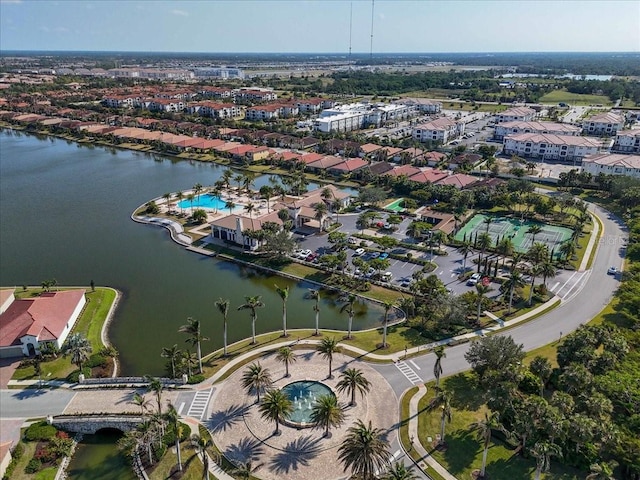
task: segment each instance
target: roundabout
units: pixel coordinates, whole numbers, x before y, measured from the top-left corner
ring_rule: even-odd
[[[335,354],[333,360],[333,378],[328,378],[328,362],[313,350],[296,350],[297,361],[289,366],[291,377],[284,377],[284,366],[276,360],[275,354],[268,354],[255,361],[268,370],[273,380],[273,389],[282,389],[290,397],[295,409],[290,420],[281,423],[279,436],[274,435],[274,423],[261,417],[254,393],[249,394],[242,386],[243,369],[237,370],[222,383],[212,398],[210,415],[205,423],[212,435],[216,445],[225,457],[236,464],[251,462],[259,467],[255,475],[264,480],[273,480],[285,478],[330,480],[344,478],[346,474],[337,459],[337,451],[349,429],[357,419],[383,430],[389,443],[396,439],[399,414],[397,397],[382,375],[363,362],[341,354]],[[341,426],[331,429],[330,437],[324,437],[324,428],[316,428],[308,421],[314,398],[327,395],[335,395],[344,408],[345,419]],[[371,390],[362,397],[358,396],[356,405],[350,407],[348,392],[338,393],[336,386],[340,379],[340,375],[346,368],[358,368],[371,384]]]

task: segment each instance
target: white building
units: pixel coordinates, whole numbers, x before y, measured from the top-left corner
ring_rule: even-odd
[[[244,116],[244,107],[235,104],[227,103],[221,103],[205,101],[191,104],[186,108],[186,111],[191,114],[197,114],[201,116],[207,117],[224,119],[241,118]]]
[[[612,151],[623,153],[631,153],[640,154],[640,129],[633,129],[631,130],[622,130],[617,132],[612,149]]]
[[[614,137],[618,131],[623,129],[624,125],[624,117],[620,115],[610,112],[597,114],[586,119],[582,125],[584,134],[586,135],[603,136]]]
[[[220,67],[198,68],[193,71],[196,78],[206,78],[229,79],[244,79],[245,77],[244,71],[236,67],[230,67],[222,66]]]
[[[438,142],[442,144],[445,144],[463,134],[465,129],[465,124],[462,122],[456,122],[446,117],[442,117],[418,126],[413,127],[412,138],[421,142]]]
[[[600,173],[608,175],[622,175],[640,179],[640,156],[633,155],[613,154],[608,154],[598,154],[585,157],[582,162],[582,171],[589,173],[596,177]]]
[[[530,108],[526,107],[515,107],[506,110],[500,113],[496,114],[496,123],[501,123],[517,121],[528,122],[533,121],[536,115],[536,111]]]
[[[580,128],[570,124],[550,122],[542,122],[533,121],[529,122],[521,121],[511,121],[497,124],[495,128],[494,137],[497,140],[502,140],[505,136],[510,135],[524,133],[553,134],[556,135],[565,135],[576,136],[580,134]]]
[[[403,98],[394,103],[396,103],[415,107],[417,111],[421,113],[428,114],[439,113],[442,107],[442,103],[436,101],[423,98]]]
[[[506,136],[503,140],[503,150],[506,155],[515,155],[526,158],[546,160],[556,160],[570,162],[575,162],[580,160],[586,156],[596,154],[603,148],[603,143],[598,139],[576,136],[530,133],[519,134]]]
[[[173,112],[178,112],[183,111],[186,107],[186,103],[180,100],[174,100],[158,98],[154,98],[148,103],[147,107],[150,111]]]

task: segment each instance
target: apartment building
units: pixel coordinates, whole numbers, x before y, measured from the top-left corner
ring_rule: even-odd
[[[506,136],[503,140],[503,150],[506,155],[515,155],[526,158],[572,162],[581,161],[585,156],[596,154],[604,147],[603,142],[599,139],[577,136],[530,133],[523,133]]]
[[[582,162],[582,171],[589,173],[596,177],[600,173],[608,175],[622,175],[640,179],[640,156],[635,155],[613,154],[601,154],[591,155],[584,158]]]
[[[640,154],[640,129],[633,129],[631,130],[622,130],[617,132],[612,149],[615,152]]]
[[[270,89],[244,87],[234,91],[236,98],[245,100],[254,101],[274,101],[278,98],[276,93]]]
[[[494,139],[498,140],[502,140],[505,136],[510,135],[524,133],[552,134],[557,135],[565,135],[576,136],[580,134],[580,128],[573,125],[560,123],[541,121],[511,121],[497,124],[494,133]]]
[[[206,101],[189,104],[185,111],[191,114],[197,114],[201,116],[214,118],[225,119],[241,118],[244,117],[244,107],[230,103],[221,103]]]
[[[412,133],[412,139],[422,142],[437,142],[444,144],[462,135],[465,129],[465,124],[462,122],[456,122],[446,117],[442,117],[426,123],[414,127]]]
[[[261,121],[274,120],[280,117],[281,111],[281,106],[277,105],[263,105],[259,106],[255,106],[247,108],[245,115],[246,120],[255,121]]]
[[[316,114],[325,109],[332,108],[335,106],[335,102],[331,99],[313,98],[303,99],[295,101],[298,108],[300,114]]]
[[[584,135],[601,136],[614,137],[618,131],[622,130],[624,126],[624,116],[609,112],[594,115],[586,119],[582,125]]]
[[[235,67],[230,67],[222,66],[220,67],[208,67],[198,68],[192,71],[196,78],[203,78],[226,79],[245,79],[245,74],[243,70],[239,68]]]
[[[168,99],[156,98],[152,98],[148,103],[147,107],[150,111],[171,112],[179,112],[183,111],[186,107],[186,103],[181,100]]]
[[[442,107],[442,103],[432,100],[421,98],[405,98],[397,101],[395,103],[414,107],[416,111],[422,114],[430,114],[439,113]]]
[[[525,122],[529,122],[533,121],[536,115],[536,111],[528,107],[514,107],[504,111],[500,113],[496,114],[496,123],[502,123],[518,121]]]

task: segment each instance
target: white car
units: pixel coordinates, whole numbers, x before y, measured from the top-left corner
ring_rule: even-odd
[[[364,254],[365,252],[365,250],[363,248],[359,248],[355,250],[353,254],[355,256],[359,256]]]
[[[481,277],[482,276],[478,273],[474,273],[467,281],[467,285],[469,286],[473,286],[477,284],[479,281]]]
[[[352,245],[356,245],[358,243],[358,239],[354,237],[349,237],[348,240],[348,244]]]
[[[608,276],[609,275],[613,275],[615,276],[618,272],[617,268],[613,266],[610,266],[607,271]]]

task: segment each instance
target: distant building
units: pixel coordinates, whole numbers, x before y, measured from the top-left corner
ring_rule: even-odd
[[[495,128],[494,137],[497,140],[502,140],[505,136],[510,135],[524,133],[532,133],[576,136],[580,134],[580,128],[570,124],[550,122],[520,121],[511,121],[497,124]]]
[[[503,150],[506,155],[517,155],[521,157],[528,158],[546,160],[556,160],[570,162],[574,162],[579,161],[586,156],[598,153],[604,145],[599,139],[577,136],[529,133],[521,133],[523,134],[510,135],[503,138]]]
[[[515,107],[506,110],[500,113],[496,114],[496,123],[501,123],[517,121],[528,122],[533,121],[536,115],[536,110],[526,107]]]
[[[582,125],[584,135],[601,136],[614,137],[618,131],[623,129],[624,125],[624,117],[620,115],[610,112],[593,115],[586,119]]]
[[[244,107],[230,103],[220,103],[207,101],[206,101],[189,104],[185,111],[191,114],[197,114],[201,116],[214,118],[225,119],[242,118],[244,115]]]
[[[405,98],[397,101],[395,103],[414,107],[419,113],[428,114],[440,113],[443,103],[423,98]]]
[[[596,177],[600,173],[608,175],[622,175],[640,179],[640,156],[634,155],[612,154],[598,154],[585,157],[582,161],[582,171],[589,173]]]
[[[0,293],[0,358],[30,356],[37,354],[44,343],[51,343],[60,349],[80,315],[86,302],[85,297],[85,290],[79,289],[43,293],[38,297],[26,299],[15,299],[14,289],[2,289]]]
[[[615,152],[640,154],[640,129],[633,129],[631,130],[621,130],[617,132],[612,149]]]
[[[205,78],[228,79],[244,79],[245,77],[244,71],[239,68],[235,67],[229,67],[223,66],[221,67],[207,67],[194,69],[193,72],[196,78]]]
[[[460,136],[464,133],[465,126],[463,122],[456,122],[446,117],[442,117],[426,123],[414,127],[412,133],[412,138],[421,142],[437,142],[444,144]]]
[[[376,103],[372,104],[356,103],[348,104],[339,105],[323,110],[318,118],[314,120],[314,128],[319,131],[324,132],[343,132],[361,129],[371,125],[379,126],[389,122],[397,121],[409,118],[415,115],[416,109],[412,106],[394,103],[390,104]]]

